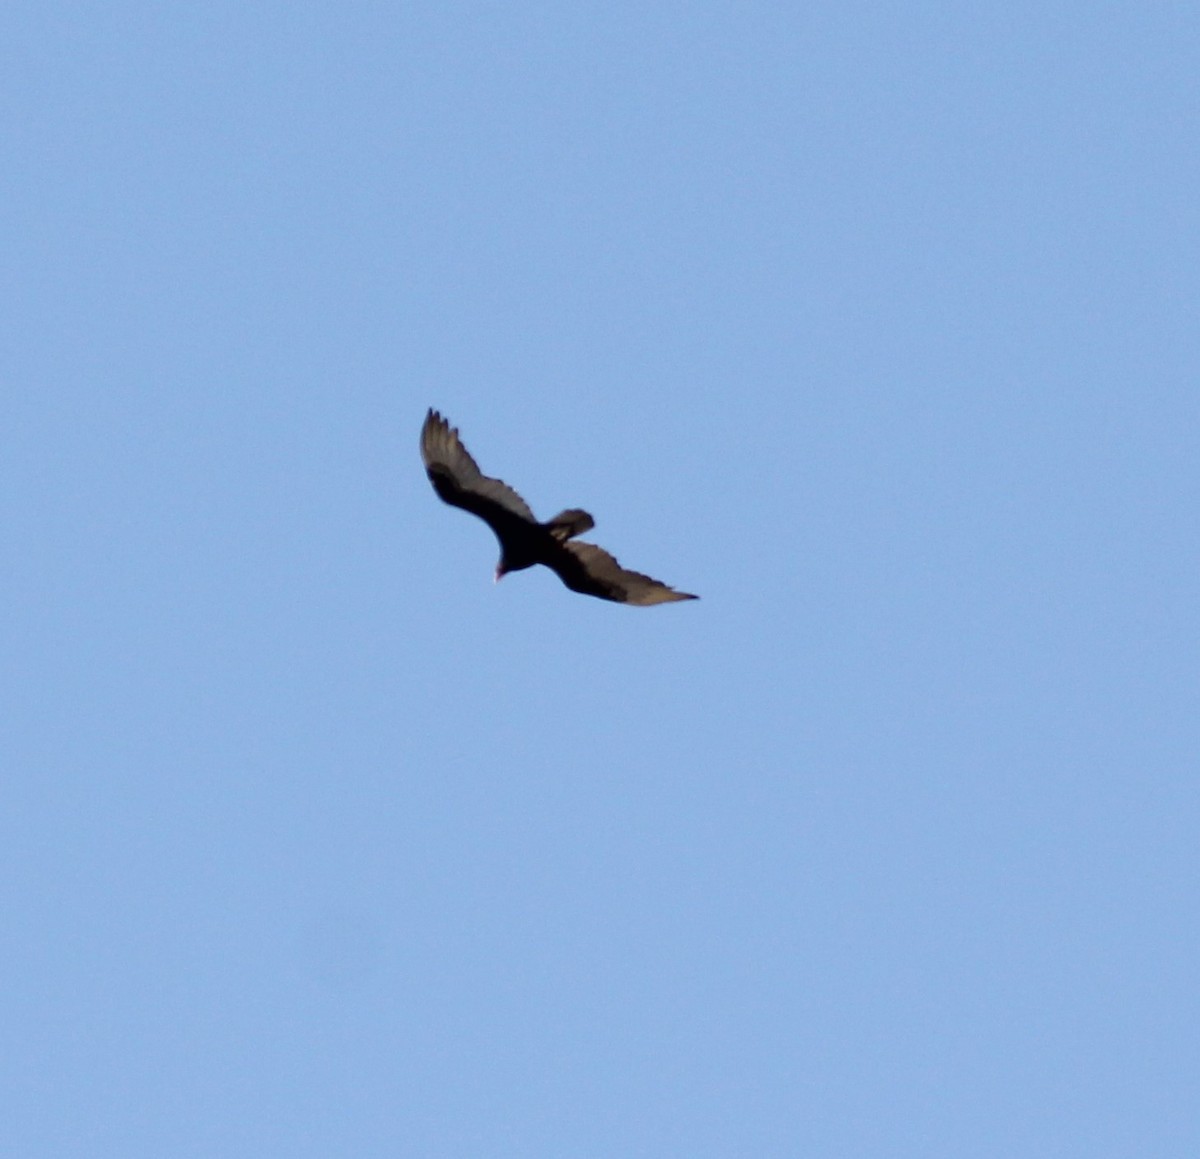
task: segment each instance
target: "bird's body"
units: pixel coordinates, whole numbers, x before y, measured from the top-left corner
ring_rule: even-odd
[[[429,409],[421,434],[421,452],[426,471],[436,493],[447,503],[473,513],[488,523],[500,543],[501,555],[495,577],[541,564],[552,569],[569,589],[608,600],[642,606],[698,598],[678,591],[645,575],[622,568],[612,556],[594,544],[572,541],[595,525],[591,515],[581,509],[568,509],[546,522],[539,522],[521,496],[501,480],[484,476],[462,443],[456,430],[436,411]]]

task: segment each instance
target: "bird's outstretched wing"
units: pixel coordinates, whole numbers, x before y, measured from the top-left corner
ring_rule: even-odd
[[[643,574],[623,568],[611,554],[594,544],[572,541],[563,544],[548,562],[566,586],[572,590],[609,600],[641,606],[699,598],[694,595],[677,591],[661,582]]]
[[[515,520],[533,523],[536,519],[532,510],[520,495],[503,481],[484,475],[459,438],[459,433],[436,411],[430,408],[422,429],[420,443],[423,461],[429,478],[436,492],[446,502],[484,518],[494,529],[511,524]]]

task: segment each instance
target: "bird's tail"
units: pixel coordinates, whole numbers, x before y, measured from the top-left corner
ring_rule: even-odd
[[[551,535],[560,542],[564,542],[589,530],[594,527],[594,520],[590,514],[580,509],[567,509],[558,514],[544,525]]]

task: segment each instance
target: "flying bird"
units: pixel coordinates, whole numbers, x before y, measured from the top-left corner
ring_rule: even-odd
[[[525,500],[503,481],[484,475],[459,438],[459,432],[431,407],[422,428],[420,444],[423,461],[434,490],[443,501],[477,515],[489,525],[500,543],[501,556],[494,575],[497,581],[507,573],[542,564],[553,570],[570,590],[612,601],[642,606],[699,598],[676,590],[648,576],[622,568],[614,557],[596,545],[573,540],[594,526],[592,515],[580,509],[566,509],[547,522],[539,522]]]

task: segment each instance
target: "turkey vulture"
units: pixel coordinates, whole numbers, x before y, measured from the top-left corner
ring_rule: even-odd
[[[642,606],[699,598],[676,590],[641,573],[623,569],[613,556],[592,543],[572,542],[573,538],[595,526],[591,515],[580,509],[566,509],[546,523],[539,522],[526,502],[504,482],[484,475],[460,440],[458,433],[438,412],[430,408],[421,432],[421,453],[431,485],[442,500],[481,517],[492,529],[500,543],[501,557],[495,572],[497,581],[505,574],[542,563],[553,570],[570,590],[608,600]]]

